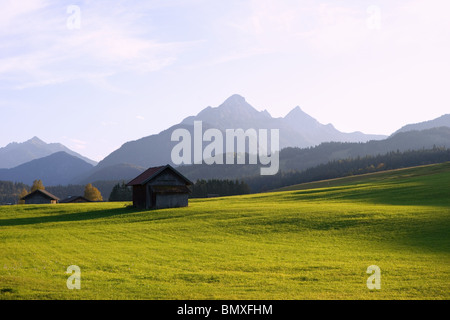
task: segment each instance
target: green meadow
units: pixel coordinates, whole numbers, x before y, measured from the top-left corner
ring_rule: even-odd
[[[293,186],[278,192],[223,198],[191,200],[188,208],[147,211],[134,210],[129,203],[104,203],[6,206],[0,208],[0,299],[331,299],[450,299],[450,163],[446,163]],[[69,290],[66,285],[69,275],[65,272],[71,264],[81,268],[81,289]],[[367,267],[377,265],[381,270],[381,290],[369,290],[366,284],[368,278]]]

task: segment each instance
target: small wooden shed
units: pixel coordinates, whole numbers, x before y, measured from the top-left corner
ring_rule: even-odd
[[[59,200],[60,199],[47,191],[38,189],[21,198],[20,200],[24,200],[26,205],[27,204],[56,204]]]
[[[187,207],[190,190],[189,188],[193,183],[170,165],[150,168],[129,182],[127,185],[133,187],[133,206],[137,208],[146,209],[157,209],[183,207]]]

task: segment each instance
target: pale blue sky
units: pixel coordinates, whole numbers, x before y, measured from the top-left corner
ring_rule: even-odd
[[[284,116],[297,105],[322,123],[332,123],[341,131],[389,134],[405,124],[429,120],[450,112],[450,18],[450,2],[446,0],[303,1],[299,0],[200,0],[100,1],[0,0],[0,148],[13,141],[22,142],[36,135],[47,142],[60,142],[80,153],[98,161],[127,141],[157,133],[208,106],[217,106],[235,92],[241,95],[258,110],[266,109],[275,117]],[[71,5],[79,6],[80,18],[67,8]],[[72,28],[78,20],[80,28]]]

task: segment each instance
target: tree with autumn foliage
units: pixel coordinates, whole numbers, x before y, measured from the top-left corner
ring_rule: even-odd
[[[42,181],[40,179],[38,180],[34,180],[33,184],[31,188],[31,192],[30,193],[35,191],[38,190],[45,190],[45,188]]]
[[[95,187],[91,184],[90,183],[85,187],[84,196],[85,198],[91,201],[103,201],[103,199],[100,191]]]

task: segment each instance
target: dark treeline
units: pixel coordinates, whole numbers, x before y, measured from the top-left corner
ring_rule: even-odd
[[[70,196],[83,196],[86,185],[68,185],[66,186],[61,185],[57,186],[53,186],[45,187],[47,191],[51,193],[61,199],[64,199]],[[91,184],[99,190],[103,198],[107,200],[112,190],[116,184],[121,182],[115,181],[98,181]]]
[[[123,183],[117,183],[113,188],[109,196],[109,197],[108,201],[112,202],[117,201],[132,201],[132,189],[131,187],[127,187],[125,182],[121,182]]]
[[[445,162],[450,161],[450,149],[440,148],[436,147],[432,149],[400,152],[390,152],[383,155],[359,157],[342,160],[335,160],[301,171],[290,171],[280,172],[274,176],[256,176],[244,179],[249,186],[252,193],[263,192],[287,186],[303,183],[349,176],[381,171]]]
[[[8,181],[0,181],[0,205],[5,204],[16,204],[18,201],[20,193],[24,189],[30,193],[31,187],[25,184],[21,183],[15,183]],[[70,196],[83,196],[85,189],[86,185],[60,185],[56,186],[44,186],[46,191],[50,192],[61,200],[69,197]],[[97,188],[105,199],[106,200],[110,196],[111,192],[115,185],[123,182],[113,181],[98,181],[91,184]]]
[[[192,189],[193,190],[190,196],[192,198],[203,198],[221,196],[227,196],[247,194],[250,193],[250,188],[245,182],[237,180],[221,180],[217,179],[205,180],[197,180]]]
[[[27,190],[28,193],[30,190],[30,186],[27,185],[22,183],[16,183],[8,181],[0,181],[0,205],[11,204],[16,204],[18,200],[19,196],[23,189]]]
[[[46,190],[62,200],[67,198],[70,196],[82,196],[84,195],[85,185],[70,185],[64,186],[61,185],[57,186],[51,186],[45,187]]]

